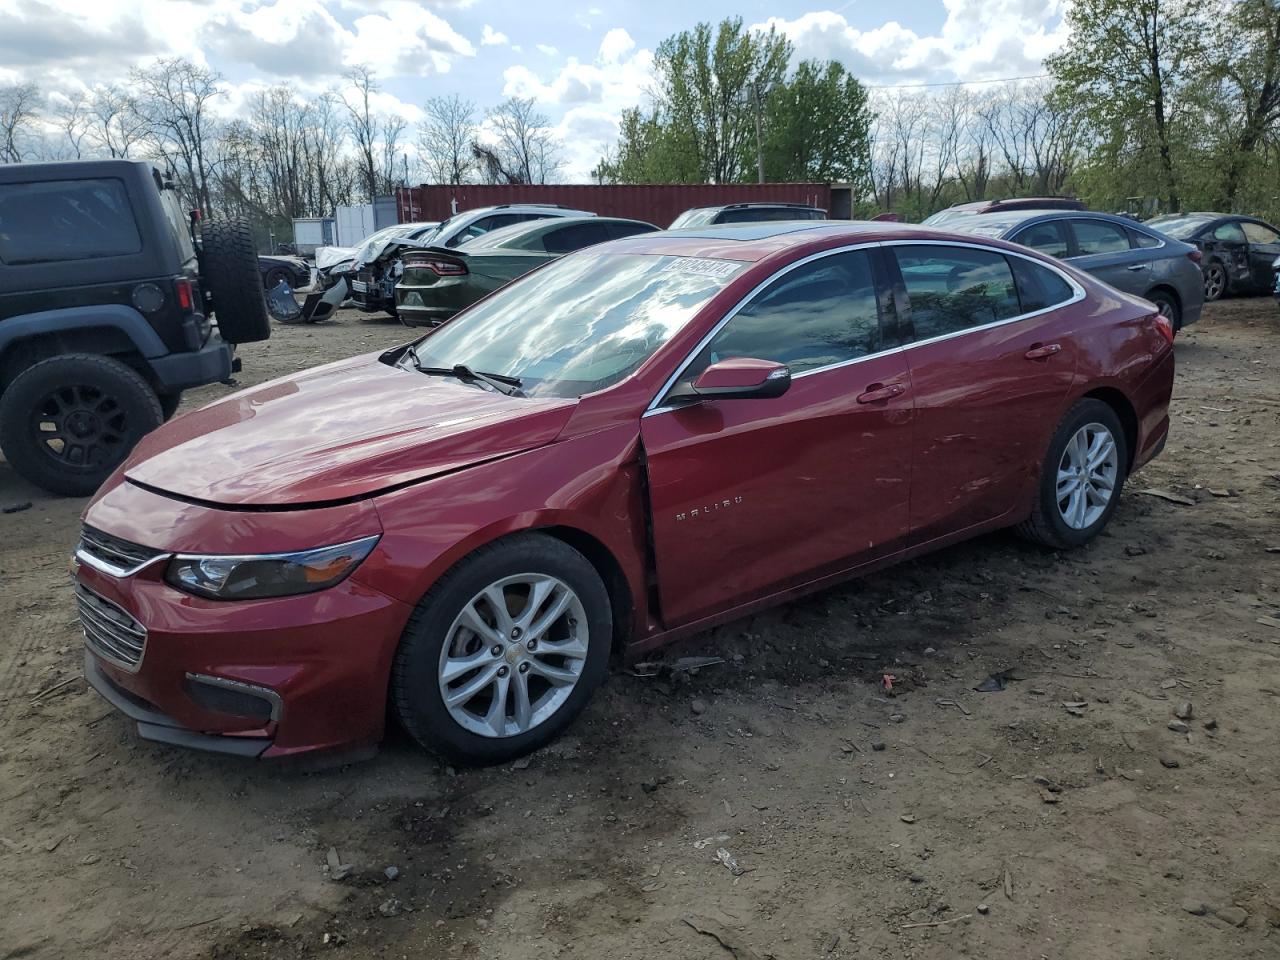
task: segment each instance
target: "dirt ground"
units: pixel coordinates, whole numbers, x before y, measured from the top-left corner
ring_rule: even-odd
[[[1054,555],[999,533],[702,635],[677,653],[724,658],[694,674],[614,675],[567,739],[517,765],[478,771],[445,769],[394,733],[374,761],[312,773],[148,745],[79,679],[81,648],[66,571],[82,502],[44,496],[0,465],[0,507],[31,501],[30,509],[0,516],[0,958],[441,958],[957,958],[1272,958],[1280,956],[1280,625],[1280,511],[1280,309],[1268,298],[1214,304],[1180,339],[1172,437],[1164,455],[1131,482],[1108,533],[1083,552]],[[404,340],[403,328],[346,313],[318,328],[279,328],[270,342],[243,349],[245,384]],[[325,863],[331,847],[352,874],[333,880]],[[1169,729],[1184,701],[1192,706],[1186,733]],[[192,406],[232,389],[216,385],[190,394]],[[974,691],[991,674],[1007,677],[1003,691]],[[1154,487],[1184,499],[1178,503],[1140,492]]]

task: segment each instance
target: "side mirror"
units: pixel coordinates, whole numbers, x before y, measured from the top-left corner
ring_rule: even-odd
[[[790,370],[786,365],[778,362],[751,358],[730,358],[710,365],[692,382],[679,385],[668,394],[668,399],[765,399],[779,397],[788,390],[791,382]]]

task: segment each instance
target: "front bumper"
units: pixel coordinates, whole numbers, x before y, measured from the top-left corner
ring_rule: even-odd
[[[364,503],[299,511],[295,514],[234,512],[186,504],[124,482],[108,486],[86,511],[86,524],[117,538],[152,548],[150,558],[122,569],[91,555],[73,564],[74,582],[82,593],[78,604],[90,659],[85,676],[106,699],[137,722],[144,738],[246,756],[275,757],[322,750],[372,747],[383,737],[391,662],[412,607],[350,577],[328,589],[304,595],[247,601],[217,601],[189,595],[164,581],[169,552],[233,554],[292,550],[367,535],[379,529],[371,506]]]

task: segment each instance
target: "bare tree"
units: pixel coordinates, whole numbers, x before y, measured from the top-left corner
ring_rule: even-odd
[[[381,118],[380,124],[381,166],[379,183],[381,196],[392,193],[397,185],[404,185],[405,176],[397,176],[396,167],[398,163],[407,167],[407,161],[399,153],[400,139],[407,127],[407,122],[400,115],[389,115]]]
[[[23,83],[0,87],[0,162],[20,163],[24,155],[23,142],[34,124],[41,98],[35,83]]]
[[[71,158],[81,159],[85,148],[91,144],[86,143],[93,120],[90,110],[91,96],[82,90],[61,96],[53,110],[53,116],[65,136],[70,148]]]
[[[340,98],[347,111],[347,129],[353,141],[363,168],[367,198],[371,203],[378,194],[378,180],[375,151],[379,122],[372,105],[372,96],[380,90],[371,68],[366,65],[356,65],[346,75],[349,88]]]
[[[212,213],[210,182],[212,167],[210,154],[217,127],[210,103],[221,94],[218,85],[222,78],[219,74],[181,58],[164,58],[145,68],[136,68],[130,72],[131,81],[139,92],[135,107],[145,124],[148,141],[156,153],[178,166],[178,172],[194,205],[207,215]]]
[[[418,127],[417,142],[420,162],[429,182],[443,184],[462,184],[473,173],[476,163],[470,147],[477,134],[476,108],[474,103],[455,94],[448,97],[432,97],[424,105],[425,121]]]
[[[486,112],[486,116],[496,139],[495,151],[501,159],[503,169],[523,183],[546,183],[553,178],[563,166],[559,145],[550,129],[548,117],[536,111],[534,98],[513,97]]]
[[[116,85],[102,85],[93,90],[88,107],[90,122],[88,137],[96,152],[104,153],[113,158],[128,158],[131,148],[145,136],[146,126],[135,99]]]

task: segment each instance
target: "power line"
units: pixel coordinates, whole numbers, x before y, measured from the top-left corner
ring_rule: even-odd
[[[893,89],[961,86],[1007,82],[1048,78],[1050,74],[1041,74],[1015,77],[997,78],[984,80],[915,83],[909,84],[867,85],[867,89]]]

